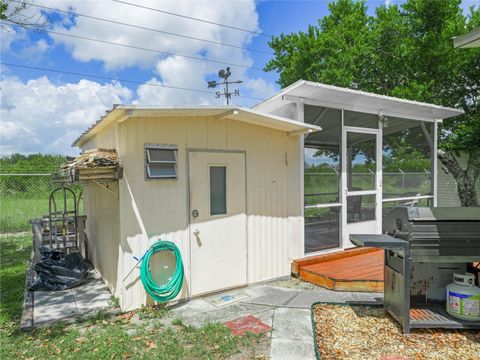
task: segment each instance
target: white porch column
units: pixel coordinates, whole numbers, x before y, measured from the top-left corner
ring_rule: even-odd
[[[302,256],[306,255],[305,254],[305,232],[304,205],[305,207],[304,200],[304,146],[305,134],[300,135],[299,148],[300,146],[299,152],[300,160],[299,158],[300,166],[300,190],[301,202],[300,200],[301,208],[301,242]],[[296,121],[304,122],[304,100],[300,98],[295,100],[296,108]]]
[[[347,146],[346,148],[347,140],[346,133],[344,127],[344,108],[341,111],[341,132],[340,151],[341,177],[340,200],[341,204],[342,202],[340,221],[341,221],[340,234],[340,246],[345,249],[345,244],[349,241],[346,239],[347,233],[347,189],[348,185],[347,178]]]
[[[432,182],[433,204],[434,207],[438,206],[437,205],[437,183],[438,161],[437,157],[438,149],[438,129],[437,131],[438,125],[438,119],[435,119],[433,123],[432,139],[433,143],[432,156],[432,177],[431,175]]]
[[[376,146],[376,186],[377,190],[376,199],[376,211],[377,229],[377,233],[381,234],[383,227],[383,127],[382,114],[380,111],[378,118],[378,130]]]

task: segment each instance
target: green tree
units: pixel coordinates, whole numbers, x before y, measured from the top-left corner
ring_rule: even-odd
[[[272,38],[270,45],[275,55],[267,64],[264,70],[279,72],[279,85],[285,87],[298,80],[303,79],[446,106],[463,108],[466,114],[444,121],[439,130],[439,159],[457,180],[459,197],[463,206],[479,206],[475,184],[480,175],[480,49],[454,49],[451,38],[480,27],[480,6],[470,8],[468,17],[463,15],[459,0],[407,0],[402,6],[378,6],[374,16],[368,16],[365,1],[339,0],[329,4],[330,14],[320,20],[317,26],[311,25],[306,32],[293,33]],[[465,168],[461,167],[457,160],[459,153],[468,154],[468,162]]]
[[[31,8],[33,1],[28,2],[26,1],[22,1],[0,0],[0,20],[5,20],[13,24],[21,26],[30,25],[40,25],[39,22],[41,15],[37,14],[30,14],[27,10]],[[3,23],[0,26],[5,27]]]

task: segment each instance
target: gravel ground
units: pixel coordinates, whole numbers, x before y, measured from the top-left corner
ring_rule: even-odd
[[[400,327],[385,311],[382,307],[360,306],[345,306],[326,304],[314,305],[313,312],[315,322],[317,343],[321,359],[347,359],[351,360],[360,359],[413,359],[417,360],[430,359],[448,360],[453,359],[469,360],[480,359],[480,331],[440,330],[431,329],[419,330],[413,330],[410,335],[403,335]]]

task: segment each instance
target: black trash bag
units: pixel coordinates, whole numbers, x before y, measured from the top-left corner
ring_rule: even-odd
[[[74,253],[68,254],[57,251],[49,251],[42,248],[42,259],[34,265],[34,269],[38,277],[28,289],[31,291],[63,290],[75,287],[83,283],[87,280],[89,270],[91,269],[91,265],[84,259],[80,253]]]

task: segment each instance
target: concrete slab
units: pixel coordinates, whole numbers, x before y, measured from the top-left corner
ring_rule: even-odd
[[[256,317],[265,324],[269,326],[271,328],[273,328],[273,322],[274,314],[275,310],[273,309],[269,310],[267,310],[256,314],[255,317]]]
[[[370,303],[383,304],[383,293],[363,293],[357,292],[359,293],[353,293],[353,297],[354,301],[360,302],[363,303]]]
[[[185,318],[191,316],[218,309],[218,308],[203,299],[195,299],[189,301],[185,303],[182,303],[171,308],[172,315]]]
[[[273,326],[272,338],[277,339],[309,340],[312,347],[313,332],[311,321],[311,311],[307,309],[279,308],[275,310]]]
[[[51,291],[37,291],[34,295],[34,307],[33,312],[34,322],[34,326],[39,326],[51,324],[63,320],[69,319],[73,317],[78,316],[78,312],[75,300],[70,291],[59,291],[55,292]]]
[[[322,289],[318,290],[309,290],[304,291],[284,306],[294,308],[299,308],[310,309],[311,305],[316,302],[329,302],[346,303],[352,301],[359,301],[359,299],[355,297],[355,293],[349,292],[343,292],[333,291],[326,289]]]
[[[244,303],[259,304],[263,305],[278,306],[283,306],[292,300],[296,296],[301,293],[301,290],[283,288],[271,286],[263,286],[251,290],[248,294],[250,298],[241,301]]]
[[[60,291],[34,291],[34,306],[39,307],[52,305],[60,305],[65,303],[67,298],[73,302],[73,296],[69,290],[64,290]]]
[[[241,291],[233,291],[231,292],[223,293],[204,298],[204,300],[213,305],[216,307],[220,307],[229,305],[236,302],[249,298],[249,295],[246,294]]]
[[[316,359],[314,347],[312,339],[306,340],[277,339],[273,338],[271,343],[270,360],[296,360],[300,359],[305,360],[314,360]]]
[[[97,312],[109,308],[110,305],[111,295],[104,283],[100,280],[96,279],[93,279],[79,287],[71,289],[71,292],[74,297],[77,307],[78,313],[81,315],[92,312]]]
[[[180,316],[184,324],[196,327],[200,327],[210,322],[224,322],[250,315],[255,315],[264,311],[272,309],[272,307],[263,305],[240,303],[233,303],[235,304],[220,308],[215,308],[215,310],[196,314],[188,314],[188,317],[183,314]]]
[[[273,329],[252,315],[248,315],[250,316],[243,317],[230,321],[224,323],[231,331],[233,335],[241,336],[247,333],[247,332],[255,334],[266,333],[264,332],[269,332]]]
[[[96,271],[90,271],[88,281],[72,289],[60,291],[35,291],[33,295],[33,326],[38,326],[49,325],[57,322],[64,321],[71,322],[77,317],[94,313],[106,309],[110,307],[111,294]]]

